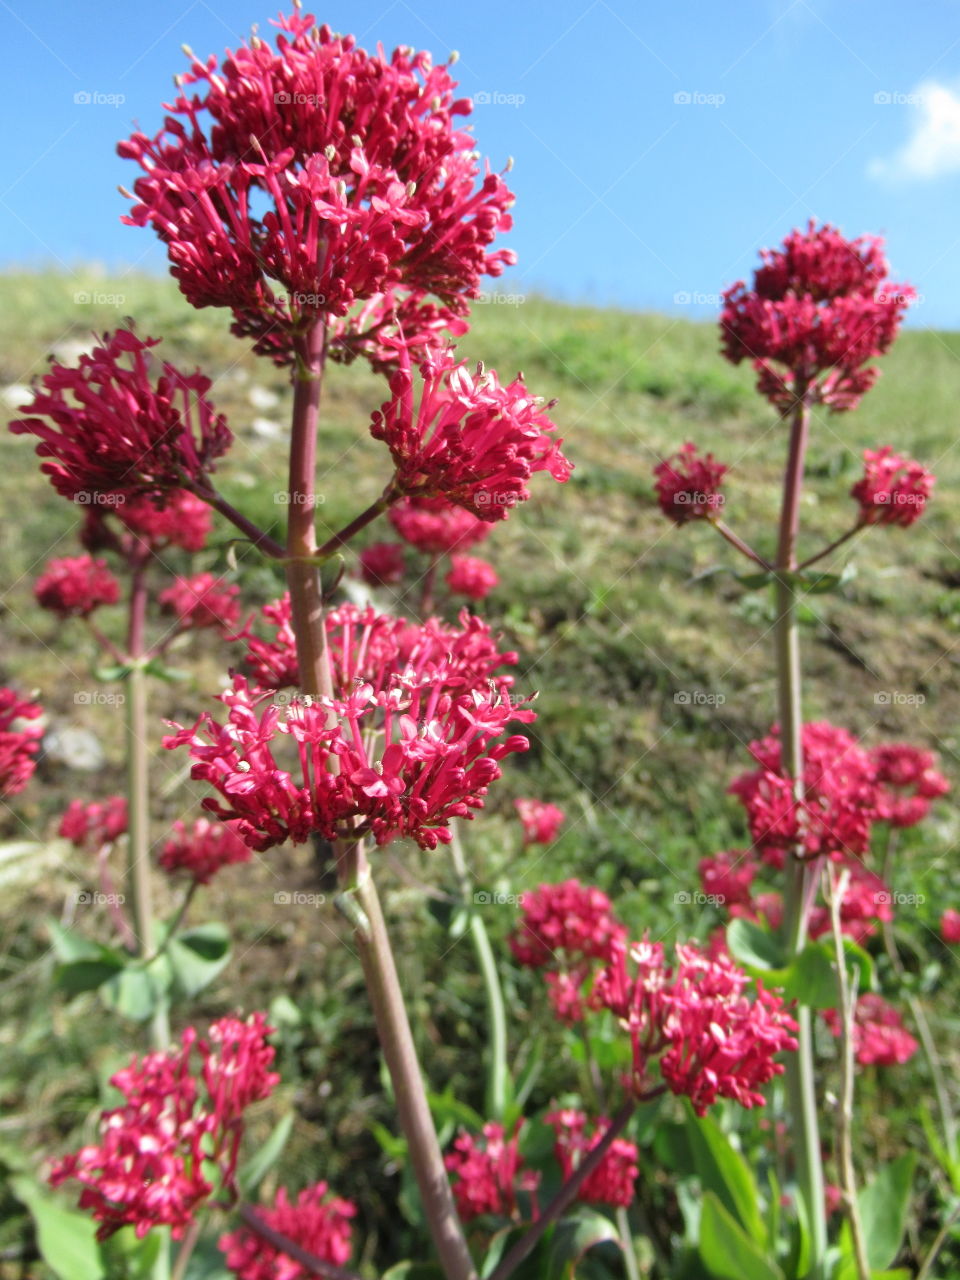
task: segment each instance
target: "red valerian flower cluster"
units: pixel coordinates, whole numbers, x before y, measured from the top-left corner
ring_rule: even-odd
[[[34,595],[39,605],[65,619],[69,617],[87,617],[102,605],[111,605],[118,602],[120,591],[119,584],[104,560],[85,555],[75,557],[65,557],[49,561],[34,586]]]
[[[173,823],[173,834],[165,843],[158,857],[159,866],[169,875],[184,873],[200,885],[208,884],[219,870],[228,865],[249,861],[252,851],[228,823],[199,818],[188,828],[183,821]]]
[[[441,497],[427,497],[421,496],[402,499],[391,507],[388,517],[400,537],[421,552],[432,555],[446,555],[458,551],[462,552],[486,538],[492,530],[488,521],[472,514],[462,507],[453,505]]]
[[[627,1207],[633,1202],[636,1179],[639,1175],[638,1150],[635,1144],[623,1138],[616,1138],[600,1164],[586,1178],[578,1190],[577,1199],[582,1202]],[[609,1119],[603,1118],[589,1126],[586,1114],[575,1109],[563,1109],[547,1114],[545,1121],[554,1128],[556,1136],[554,1154],[560,1166],[564,1182],[569,1180],[581,1162],[602,1139],[610,1124]]]
[[[763,860],[776,867],[782,867],[786,851],[801,843],[808,857],[840,854],[862,856],[868,849],[872,823],[876,814],[876,767],[869,753],[848,731],[825,722],[814,722],[803,725],[804,799],[799,807],[794,798],[791,780],[782,772],[780,742],[776,725],[768,737],[751,742],[748,747],[759,768],[737,777],[728,789],[745,807],[754,845]]]
[[[135,499],[127,501],[116,508],[117,517],[129,532],[155,552],[172,545],[192,553],[202,550],[212,529],[212,516],[209,506],[202,500],[186,490],[174,490],[167,493],[160,508],[153,499]]]
[[[751,903],[751,887],[756,871],[752,853],[747,850],[731,850],[704,857],[697,866],[703,893],[714,900],[717,905],[731,909],[736,906],[745,906]]]
[[[492,680],[503,695],[513,686],[513,677],[502,673],[499,668],[517,663],[517,652],[500,650],[487,624],[463,610],[456,625],[447,624],[433,617],[421,625],[368,608],[344,605],[325,616],[334,691],[346,695],[356,683],[370,683],[378,691],[387,688],[392,680],[411,674],[416,678],[432,676],[450,690],[484,689]],[[261,639],[246,630],[238,636],[250,642],[244,663],[260,687],[278,690],[300,684],[288,595],[261,608],[261,617],[276,630],[272,640]]]
[[[322,1181],[303,1190],[292,1204],[284,1187],[280,1188],[271,1207],[259,1210],[259,1215],[265,1223],[319,1260],[341,1267],[349,1261],[352,1250],[352,1220],[357,1214],[353,1203],[330,1193],[327,1182]],[[224,1254],[226,1267],[240,1280],[302,1280],[313,1273],[291,1257],[280,1252],[250,1228],[243,1227],[220,1238],[219,1247]]]
[[[775,1055],[796,1048],[795,1025],[780,998],[756,983],[756,996],[751,1002],[744,993],[749,979],[726,955],[704,956],[695,946],[678,944],[676,969],[667,966],[662,945],[645,940],[628,945],[620,939],[613,944],[611,961],[597,976],[590,997],[591,1008],[610,1010],[630,1037],[633,1061],[629,1085],[641,1100],[657,1088],[650,1069],[658,1059],[663,1082],[673,1093],[689,1097],[697,1114],[702,1116],[719,1097],[734,1099],[747,1109],[765,1104],[759,1089],[785,1068]]]
[[[455,595],[462,595],[477,601],[486,598],[495,587],[499,585],[499,578],[492,564],[481,558],[455,554],[451,559],[451,566],[444,580],[451,593]]]
[[[854,1051],[857,1062],[863,1065],[891,1066],[906,1063],[919,1048],[918,1042],[906,1031],[900,1013],[879,995],[871,992],[859,997],[854,1013],[853,1033]],[[823,1017],[833,1034],[838,1037],[842,1031],[837,1010],[823,1010]]]
[[[709,519],[718,517],[725,500],[721,487],[723,479],[729,468],[717,461],[711,453],[701,456],[696,445],[688,441],[675,455],[658,464],[654,469],[656,494],[662,512],[678,526],[695,519]]]
[[[175,1239],[181,1236],[200,1206],[215,1193],[232,1198],[245,1110],[255,1101],[268,1097],[280,1077],[269,1070],[275,1053],[265,1038],[272,1032],[259,1012],[243,1022],[230,1016],[212,1024],[205,1040],[189,1027],[176,1047],[137,1058],[110,1079],[125,1099],[122,1106],[103,1112],[100,1124],[101,1140],[57,1161],[49,1178],[54,1187],[74,1178],[84,1186],[78,1203],[99,1222],[98,1238],[105,1239],[124,1226],[132,1225],[140,1238],[155,1226],[169,1226]],[[209,1180],[216,1169],[219,1187]],[[199,1056],[199,1072],[193,1055]]]
[[[852,410],[877,379],[878,370],[866,362],[887,351],[897,336],[905,310],[916,295],[910,286],[889,284],[882,239],[865,236],[849,241],[830,225],[817,228],[812,219],[806,231],[794,230],[777,250],[761,250],[763,265],[755,271],[752,289],[741,280],[725,291],[721,324],[723,353],[734,365],[749,359],[758,373],[757,390],[784,413],[803,395],[836,411]]]
[[[190,775],[215,787],[223,801],[207,798],[203,806],[234,825],[249,847],[262,851],[288,840],[302,844],[315,832],[329,840],[372,834],[379,845],[407,835],[427,850],[450,840],[449,822],[453,818],[470,818],[483,804],[490,783],[500,776],[500,760],[512,753],[528,749],[528,740],[520,735],[503,736],[511,722],[530,723],[535,714],[497,691],[442,692],[431,677],[397,677],[380,693],[364,682],[342,698],[298,699],[278,705],[269,691],[252,689],[239,675],[219,699],[230,709],[226,726],[203,714],[195,725],[165,738],[166,747],[188,746],[194,761]],[[274,753],[286,741],[299,765],[300,782],[282,767]],[[328,772],[335,761],[339,772]]]
[[[223,799],[206,798],[203,806],[234,825],[249,846],[262,851],[284,841],[304,842],[316,831],[328,839],[372,833],[379,845],[406,834],[428,849],[450,839],[449,821],[483,807],[488,785],[500,775],[500,759],[528,748],[527,738],[507,732],[511,722],[530,723],[536,716],[510,693],[512,677],[494,673],[514,656],[498,652],[485,625],[463,614],[459,629],[432,620],[423,626],[347,605],[326,616],[334,698],[276,697],[272,691],[297,676],[288,601],[263,609],[279,628],[275,642],[251,639],[248,663],[261,683],[258,688],[239,675],[219,699],[230,709],[225,726],[206,715],[164,740],[168,747],[187,745],[193,758],[192,777],[211,783]],[[299,781],[276,757],[285,748]]]
[[[919,463],[895,453],[889,445],[876,450],[864,450],[864,475],[853,485],[850,494],[860,505],[859,524],[883,524],[909,527],[921,516],[931,495],[935,480],[933,474]]]
[[[367,584],[374,587],[395,585],[401,582],[406,572],[406,563],[402,544],[391,542],[376,542],[359,553],[359,567],[360,575]]]
[[[12,421],[10,431],[38,436],[37,456],[49,459],[41,467],[62,497],[93,505],[105,497],[132,498],[152,496],[160,503],[166,492],[189,483],[203,483],[217,458],[224,454],[233,439],[225,421],[206,398],[211,380],[198,372],[187,375],[165,362],[155,383],[151,377],[149,351],[159,340],[141,339],[127,329],[108,334],[91,353],[82,355],[76,368],[53,363],[23,411],[31,416]]]
[[[573,469],[552,434],[558,428],[547,416],[542,401],[530,395],[521,377],[502,387],[495,372],[479,367],[473,376],[450,349],[428,356],[419,368],[423,381],[418,405],[414,403],[414,382],[408,352],[401,348],[399,368],[390,380],[391,399],[372,415],[371,434],[388,445],[396,468],[390,490],[396,495],[440,497],[491,523],[507,517],[511,508],[531,495],[527,483],[534,472],[547,471],[559,482],[567,481]]]
[[[867,751],[848,731],[824,722],[812,722],[803,726],[804,798],[801,807],[796,804],[789,779],[782,772],[778,729],[775,725],[769,737],[752,742],[749,748],[759,767],[736,778],[729,789],[744,805],[756,851],[769,866],[782,867],[785,851],[801,844],[807,857],[861,858],[869,848],[873,824],[883,822],[902,827],[915,825],[928,814],[931,801],[950,789],[947,780],[937,771],[935,754],[905,744],[892,742]]]
[[[177,578],[157,596],[163,610],[176,616],[180,629],[214,628],[226,634],[236,628],[240,620],[239,587],[208,572],[203,572],[187,578]]]
[[[522,1120],[516,1125],[512,1136],[508,1138],[502,1125],[490,1122],[483,1126],[482,1137],[462,1132],[453,1142],[453,1151],[446,1155],[444,1162],[453,1179],[452,1188],[459,1216],[464,1223],[485,1214],[516,1220],[521,1217],[516,1194],[524,1191],[531,1195],[530,1219],[535,1221],[538,1216],[536,1193],[540,1178],[539,1173],[524,1168],[518,1145]]]
[[[566,818],[565,812],[556,805],[533,798],[518,798],[514,803],[523,828],[525,847],[532,844],[549,844],[555,840]],[[541,892],[550,886],[541,886]]]
[[[610,959],[614,942],[626,937],[626,930],[615,917],[609,898],[596,887],[582,886],[578,880],[572,879],[555,885],[545,884],[523,895],[521,921],[509,940],[514,956],[522,966],[546,969],[545,979],[551,1004],[558,1019],[568,1025],[578,1022],[584,1017],[583,988],[598,961],[606,962]]]
[[[72,800],[59,825],[58,834],[73,843],[76,848],[89,851],[98,851],[105,845],[113,843],[128,830],[128,811],[126,797],[115,795],[102,802],[86,803],[79,799]]]
[[[399,47],[390,58],[369,54],[298,11],[280,18],[276,50],[257,36],[222,61],[193,59],[190,71],[178,81],[185,90],[173,102],[164,130],[153,140],[138,132],[118,148],[145,170],[134,186],[137,201],[126,222],[153,226],[168,248],[172,273],[193,306],[229,306],[235,318],[234,333],[256,337],[259,350],[282,363],[291,358],[292,334],[315,317],[346,317],[357,304],[368,302],[341,336],[348,354],[381,354],[384,326],[428,342],[439,326],[466,312],[466,299],[478,296],[481,274],[496,276],[515,258],[509,251],[488,252],[498,231],[510,229],[512,195],[500,177],[480,168],[472,135],[455,122],[471,110],[470,101],[453,96],[456,86],[445,67],[434,67],[428,54]]]
[[[36,757],[43,734],[42,725],[31,723],[43,717],[43,708],[38,704],[22,698],[10,687],[0,685],[0,796],[11,796],[23,791],[36,767]]]

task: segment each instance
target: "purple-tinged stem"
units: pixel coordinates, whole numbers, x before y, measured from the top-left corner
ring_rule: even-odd
[[[584,1157],[575,1170],[528,1232],[512,1247],[492,1273],[489,1280],[506,1280],[519,1266],[530,1253],[550,1226],[559,1219],[574,1200],[583,1183],[603,1160],[613,1143],[626,1127],[636,1108],[636,1099],[630,1098],[621,1107],[611,1122],[602,1139]]]
[[[194,487],[193,492],[230,521],[263,553],[273,558],[282,559],[285,554],[284,547],[264,531],[214,490]]]
[[[255,1208],[249,1205],[241,1204],[238,1211],[245,1224],[266,1242],[298,1263],[312,1274],[322,1277],[326,1280],[361,1280],[359,1274],[319,1258],[265,1222]]]
[[[107,902],[111,917],[125,947],[133,954],[137,950],[136,938],[125,915],[109,869],[108,859],[113,846],[112,842],[107,842],[101,846],[97,854],[98,875],[101,890]]]
[[[830,554],[855,536],[862,530],[867,527],[864,523],[860,522],[848,530],[819,552],[805,560],[797,566],[798,570],[805,570]]]
[[[771,572],[773,567],[736,534],[720,519],[711,519],[709,522],[724,539],[740,552],[763,569]]]
[[[382,1050],[391,1075],[400,1122],[405,1135],[428,1226],[447,1280],[476,1280],[476,1273],[457,1213],[430,1111],[379,898],[360,841],[336,842],[340,884],[360,913],[353,937],[361,959]],[[319,408],[325,356],[325,329],[316,322],[297,342],[290,466],[286,567],[302,692],[313,695],[332,696],[332,682],[320,580],[316,564],[315,501],[314,485]]]
[[[389,487],[384,494],[361,513],[345,527],[325,541],[316,554],[319,559],[330,556],[342,546],[346,545],[356,534],[369,524],[387,509],[395,499]]]
[[[803,800],[802,693],[795,576],[800,504],[810,423],[808,387],[798,380],[798,398],[791,419],[790,439],[784,483],[777,556],[775,641],[782,773],[792,780],[798,814]],[[807,1280],[825,1280],[827,1241],[823,1175],[813,1060],[813,1028],[810,1008],[800,1005],[797,1010],[798,1050],[787,1056],[786,1080],[795,1149],[798,1182],[809,1227],[811,1255]],[[784,934],[789,958],[796,956],[804,946],[811,897],[809,879],[816,872],[802,859],[803,843],[787,854],[785,869]]]

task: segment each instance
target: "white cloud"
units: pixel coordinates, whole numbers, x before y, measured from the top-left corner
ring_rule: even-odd
[[[874,100],[878,109],[891,110],[906,106],[911,114],[912,131],[906,142],[888,158],[875,160],[869,166],[870,176],[894,180],[925,180],[960,171],[960,92],[936,81],[923,81],[912,93],[884,92],[876,94]]]

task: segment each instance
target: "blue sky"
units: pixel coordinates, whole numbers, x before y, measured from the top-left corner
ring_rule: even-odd
[[[640,0],[559,0],[553,3],[495,0],[468,6],[436,0],[333,0],[315,11],[336,30],[355,32],[363,45],[413,43],[441,59],[457,48],[463,92],[485,98],[471,117],[480,149],[498,166],[513,155],[516,229],[507,240],[521,260],[501,286],[509,291],[699,316],[712,314],[719,290],[751,270],[758,250],[811,217],[835,222],[851,235],[867,231],[885,235],[895,278],[912,282],[922,295],[913,323],[960,328],[960,13],[954,1],[783,0],[655,4]],[[264,32],[275,9],[269,0],[150,0],[145,5],[0,0],[5,42],[5,175],[0,187],[0,262],[73,268],[86,261],[164,271],[165,257],[150,231],[120,226],[124,202],[115,187],[136,177],[134,166],[115,157],[115,142],[137,122],[150,134],[159,128],[172,75],[186,66],[179,45],[186,41],[202,56],[236,45],[256,22]]]

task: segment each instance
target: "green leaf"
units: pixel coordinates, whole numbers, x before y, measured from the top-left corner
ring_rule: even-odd
[[[760,1245],[766,1245],[766,1230],[760,1210],[760,1195],[755,1179],[744,1157],[735,1150],[716,1122],[708,1116],[698,1118],[687,1101],[687,1130],[694,1167],[705,1191],[712,1192],[731,1216],[736,1220],[750,1237]]]
[[[729,950],[734,959],[751,971],[780,970],[784,968],[786,959],[780,941],[770,932],[753,922],[742,919],[733,919],[727,927],[726,938]]]
[[[581,1209],[576,1213],[561,1219],[557,1224],[552,1237],[547,1275],[560,1276],[568,1274],[568,1268],[575,1267],[591,1248],[602,1243],[613,1243],[622,1248],[618,1232],[613,1222],[595,1210]]]
[[[101,1253],[107,1264],[109,1276],[122,1276],[124,1280],[151,1280],[155,1273],[155,1269],[161,1250],[165,1245],[164,1232],[156,1230],[149,1232],[145,1237],[138,1239],[132,1227],[125,1227],[100,1244]]]
[[[739,582],[750,590],[753,590],[761,588],[771,581],[773,576],[769,571],[765,570],[760,572],[742,573],[736,573],[735,576]]]
[[[164,971],[154,964],[148,967],[129,965],[100,987],[100,996],[107,1008],[132,1021],[143,1022],[151,1018],[165,997],[168,983],[164,981]]]
[[[104,683],[108,683],[126,679],[131,673],[132,667],[128,664],[114,664],[95,668],[93,675],[97,681]]]
[[[113,955],[105,954],[96,958],[80,959],[57,966],[54,973],[54,979],[56,986],[71,996],[97,988],[120,973],[126,966],[125,958]],[[109,953],[109,948],[102,948],[103,953]]]
[[[784,973],[784,981],[775,985],[782,985],[785,996],[813,1009],[835,1008],[838,1001],[837,973],[833,963],[830,949],[825,944],[808,943]]]
[[[382,1280],[443,1280],[444,1273],[438,1264],[423,1261],[405,1260],[391,1266],[387,1272],[383,1273]]]
[[[252,1198],[263,1179],[278,1160],[289,1138],[295,1114],[291,1111],[284,1115],[274,1128],[266,1141],[253,1156],[240,1166],[237,1177],[241,1193],[248,1199]]]
[[[708,1191],[703,1198],[700,1220],[699,1250],[701,1259],[709,1274],[715,1280],[784,1280],[783,1273],[775,1261],[770,1260],[727,1211],[714,1193]]]
[[[16,1176],[8,1183],[13,1193],[28,1209],[36,1226],[38,1248],[44,1259],[60,1280],[102,1280],[105,1274],[100,1248],[96,1240],[96,1224],[88,1215],[64,1208],[51,1197],[47,1196],[28,1176]]]
[[[227,965],[230,959],[230,938],[226,927],[218,922],[210,922],[179,934],[169,942],[167,949],[174,987],[177,993],[186,997],[193,997],[211,984]]]
[[[485,1119],[467,1104],[457,1099],[449,1089],[440,1094],[428,1091],[428,1101],[433,1118],[438,1127],[446,1122],[451,1121],[477,1132],[481,1132]]]
[[[873,1179],[858,1195],[858,1201],[870,1268],[880,1270],[889,1267],[895,1259],[903,1238],[909,1206],[916,1160],[915,1153],[910,1152],[882,1167]]]
[[[856,972],[858,980],[858,988],[861,993],[872,989],[874,980],[874,961],[868,952],[849,938],[845,937],[843,942],[848,971],[852,975]]]

